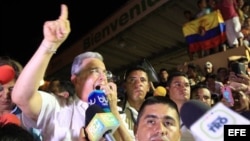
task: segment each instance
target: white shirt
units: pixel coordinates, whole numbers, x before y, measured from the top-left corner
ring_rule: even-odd
[[[180,118],[181,123],[182,127],[181,125],[181,130],[182,134],[181,137],[181,141],[204,141],[200,139],[199,136],[197,136],[193,134],[192,134],[191,130],[188,129],[183,123],[181,119]]]
[[[24,126],[30,128],[30,127],[34,127],[40,129],[41,129],[43,138],[44,141],[79,141],[80,129],[85,126],[85,112],[88,107],[88,103],[82,101],[76,96],[74,97],[74,101],[73,101],[67,105],[60,105],[59,101],[56,99],[54,95],[45,92],[39,91],[42,97],[42,107],[37,122],[22,115],[22,119]]]
[[[85,126],[85,116],[86,108],[87,110],[89,104],[88,103],[81,100],[76,96],[74,96],[74,100],[69,103],[68,105],[62,104],[58,101],[54,95],[41,91],[39,91],[42,97],[42,107],[37,122],[36,122],[22,114],[22,119],[23,125],[27,128],[32,128],[30,127],[36,128],[40,130],[43,138],[43,141],[78,141],[79,139],[80,132],[81,128]],[[125,113],[120,115],[124,121],[125,126],[128,130],[132,138],[134,138],[134,136],[133,131],[128,129],[128,125],[125,121],[126,117]]]

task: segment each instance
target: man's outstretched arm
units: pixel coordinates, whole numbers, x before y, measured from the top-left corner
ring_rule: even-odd
[[[41,95],[39,95],[37,91],[39,87],[39,83],[43,78],[48,65],[50,60],[52,56],[59,47],[67,38],[70,32],[70,23],[68,20],[68,9],[66,5],[62,4],[61,7],[61,13],[58,19],[53,21],[47,21],[44,23],[43,30],[44,38],[39,47],[35,53],[26,65],[20,75],[14,87],[12,94],[12,98],[13,102],[17,104],[25,115],[35,120],[36,120],[40,112],[42,104],[42,100]]]

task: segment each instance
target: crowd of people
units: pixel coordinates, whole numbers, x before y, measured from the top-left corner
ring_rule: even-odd
[[[187,23],[191,22],[214,12],[215,11],[219,11],[222,17],[225,29],[221,28],[216,32],[221,32],[221,35],[225,31],[225,42],[222,37],[219,44],[210,44],[210,46],[204,45],[203,43],[199,43],[199,45],[194,48],[189,45],[188,51],[190,56],[190,59],[193,60],[194,53],[197,53],[198,58],[200,58],[220,51],[224,51],[231,48],[244,47],[242,46],[249,48],[250,26],[250,4],[244,0],[197,0],[197,4],[198,10],[194,14],[189,10],[184,10],[183,14],[187,20]],[[200,38],[200,42],[212,38],[208,35],[213,33],[208,33],[209,27],[207,27],[200,22],[197,32],[200,36],[195,38]],[[204,39],[201,38],[204,37]]]
[[[183,105],[192,98],[203,102],[211,107],[220,101],[236,112],[249,119],[250,91],[250,77],[248,71],[248,63],[246,58],[242,57],[232,60],[240,63],[245,63],[246,68],[243,73],[236,74],[227,68],[218,70],[216,75],[211,62],[207,62],[204,66],[204,77],[197,70],[195,64],[187,64],[187,69],[178,70],[171,72],[164,68],[159,71],[160,83],[152,85],[147,70],[141,66],[133,66],[126,71],[123,85],[124,98],[119,102],[117,91],[118,87],[114,82],[108,81],[107,77],[108,73],[101,54],[97,52],[90,51],[82,53],[75,57],[72,64],[70,81],[65,81],[58,79],[53,80],[45,90],[40,90],[40,82],[44,77],[48,65],[53,55],[60,46],[67,38],[70,33],[70,23],[68,19],[68,10],[66,5],[61,4],[61,13],[58,19],[51,21],[45,21],[43,28],[43,33],[44,37],[39,47],[27,64],[23,68],[17,61],[10,59],[0,59],[0,134],[10,140],[15,136],[20,140],[47,141],[84,141],[89,140],[86,130],[86,111],[89,107],[88,98],[90,93],[97,88],[105,92],[110,108],[110,110],[119,122],[119,126],[113,135],[116,141],[142,141],[151,140],[192,141],[196,140],[189,129],[185,125],[180,117],[180,112]],[[225,86],[230,86],[235,102],[232,106],[223,96],[222,88]],[[153,95],[152,90],[156,90],[159,86],[164,87],[167,94],[163,96]],[[219,82],[219,88],[216,92],[215,82]],[[12,131],[11,136],[8,130]],[[99,140],[106,140],[104,137]]]

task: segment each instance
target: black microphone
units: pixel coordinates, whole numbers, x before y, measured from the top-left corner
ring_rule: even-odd
[[[115,141],[115,140],[112,135],[114,132],[119,126],[120,125],[119,122],[114,115],[110,112],[104,112],[104,110],[99,106],[95,104],[93,104],[88,107],[86,111],[85,125],[87,125],[85,129],[85,132],[87,136],[87,139],[91,141],[98,141],[102,138],[105,138],[106,140],[107,141]]]
[[[209,106],[202,102],[198,100],[190,100],[183,104],[183,105],[180,111],[180,115],[183,122],[190,130],[195,139],[201,141],[205,141],[209,140],[214,141],[223,141],[224,139],[224,125],[249,125],[250,121],[244,117],[227,107],[222,103],[220,102],[215,105],[211,108]]]
[[[196,121],[210,109],[210,107],[202,102],[198,100],[189,100],[188,102],[184,103],[184,104],[181,109],[180,111],[181,119],[186,127],[189,129],[190,129],[190,126]]]
[[[85,125],[88,125],[92,119],[95,115],[95,114],[100,113],[104,113],[103,109],[99,106],[94,104],[94,105],[89,106],[86,110],[86,111]]]

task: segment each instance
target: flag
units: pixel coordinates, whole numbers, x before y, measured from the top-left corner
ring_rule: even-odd
[[[226,41],[225,26],[225,24],[221,14],[219,10],[217,10],[209,14],[203,16],[187,23],[183,26],[183,33],[187,43],[188,43],[189,48],[189,52],[193,53],[202,50],[206,50],[217,47]],[[201,34],[200,30],[204,30],[204,34]]]

